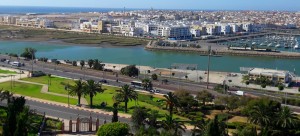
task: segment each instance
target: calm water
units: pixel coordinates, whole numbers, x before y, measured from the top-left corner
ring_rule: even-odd
[[[50,7],[32,6],[0,6],[0,13],[3,14],[18,14],[35,13],[40,14],[59,13],[69,13],[86,12],[100,12],[119,11],[123,11],[123,8],[90,8],[72,7]],[[126,9],[127,11],[130,10],[134,10],[132,9]]]
[[[201,70],[205,70],[207,66],[207,57],[194,54],[182,53],[154,51],[147,51],[140,47],[124,48],[120,47],[116,48],[112,47],[103,48],[99,47],[73,46],[43,42],[27,42],[5,41],[0,41],[0,53],[15,53],[20,54],[27,47],[32,47],[37,49],[37,57],[43,57],[61,59],[77,60],[98,59],[108,63],[133,64],[147,65],[154,67],[163,67],[168,68],[173,63],[199,64],[197,65]],[[232,56],[224,56],[222,57],[212,57],[211,62],[211,69],[217,71],[238,72],[240,67],[255,67],[279,69],[294,71],[292,70],[300,70],[300,59],[280,59],[268,57],[254,57]]]

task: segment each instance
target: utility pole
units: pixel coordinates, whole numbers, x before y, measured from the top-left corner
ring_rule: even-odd
[[[210,65],[210,61],[211,51],[211,47],[209,44],[208,49],[208,61],[207,74],[207,90],[209,87],[209,79]]]

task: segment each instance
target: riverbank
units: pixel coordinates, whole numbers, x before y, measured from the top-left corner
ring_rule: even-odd
[[[156,42],[149,42],[145,47],[146,50],[154,51],[158,50],[163,51],[185,52],[191,52],[198,53],[202,55],[208,55],[208,45],[212,46],[211,47],[212,52],[213,51],[215,56],[222,55],[241,56],[261,57],[265,57],[284,58],[299,59],[300,57],[300,53],[292,52],[287,52],[283,51],[277,52],[272,52],[252,51],[246,51],[232,50],[228,50],[228,48],[224,47],[220,47],[219,45],[211,43],[209,43],[201,45],[201,48],[180,47],[160,46],[156,45]]]

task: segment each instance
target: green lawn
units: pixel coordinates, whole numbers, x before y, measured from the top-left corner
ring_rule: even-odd
[[[139,94],[139,99],[135,104],[135,101],[131,101],[128,103],[128,107],[129,113],[132,113],[135,105],[147,108],[147,109],[158,110],[160,114],[164,115],[168,113],[167,109],[166,111],[161,108],[166,106],[164,102],[157,102],[157,100],[161,100],[160,98],[154,97],[152,99],[150,94]],[[97,108],[101,108],[100,105],[102,102],[106,102],[108,104],[106,108],[103,108],[108,111],[112,111],[113,99],[112,99],[115,94],[116,94],[115,90],[119,89],[118,87],[114,87],[108,86],[103,85],[102,87],[106,89],[104,93],[98,94],[94,97],[93,102],[94,106]],[[65,86],[61,85],[61,82],[73,84],[75,82],[73,80],[57,77],[51,77],[51,84],[49,89],[51,93],[52,92],[62,94],[67,94],[67,91],[65,91],[64,87]],[[48,84],[48,81],[49,77],[47,76],[43,76],[41,77],[26,78],[21,80],[45,84]],[[124,104],[123,102],[120,106],[120,112],[124,112]],[[89,97],[85,97],[88,103],[90,103],[90,101]],[[178,118],[179,116],[174,115]],[[185,119],[187,118],[184,118],[180,117],[180,118]]]
[[[52,92],[62,94],[68,94],[66,90],[65,89],[64,85],[61,84],[61,82],[73,84],[75,82],[73,81],[72,80],[58,77],[51,77],[51,85],[49,87],[49,92]],[[25,78],[21,80],[28,81],[38,83],[44,84],[48,84],[48,80],[50,81],[48,76],[42,76],[40,77]]]
[[[0,69],[0,74],[16,74],[18,73],[14,71],[4,70]]]
[[[157,100],[162,100],[162,99],[155,97],[149,94],[143,94],[139,93],[137,102],[133,101],[130,101],[128,104],[128,112],[131,114],[133,112],[133,108],[136,106],[145,107],[146,109],[157,110],[162,115],[163,115],[170,113],[166,110],[164,110],[161,108],[166,106],[165,105],[164,101],[157,102]],[[96,95],[93,99],[93,105],[97,108],[104,109],[108,111],[112,111],[114,102],[112,98],[116,93],[115,89],[116,90],[120,88],[115,87],[105,86],[102,87],[106,89],[103,93],[101,93]],[[119,111],[123,113],[124,113],[124,103],[121,103],[119,106]],[[103,108],[99,105],[103,102],[107,102],[107,106],[104,108]],[[185,120],[189,120],[188,119],[175,115],[174,116]],[[90,99],[89,97],[85,97],[89,104],[90,103]]]
[[[5,90],[11,91],[14,93],[37,98],[52,101],[64,103],[68,103],[68,99],[66,97],[58,96],[48,94],[40,93],[42,86],[38,85],[28,84],[19,82],[15,82],[15,84],[12,90],[11,89],[11,83],[9,82],[3,82],[5,83],[0,83],[1,90],[2,88]],[[77,104],[77,99],[71,98],[70,99],[70,104],[74,104],[73,105]]]

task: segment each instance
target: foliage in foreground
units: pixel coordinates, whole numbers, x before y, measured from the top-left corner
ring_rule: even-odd
[[[97,132],[97,135],[100,136],[124,136],[129,135],[130,128],[128,124],[119,122],[113,122],[115,123],[110,123],[102,125]]]

